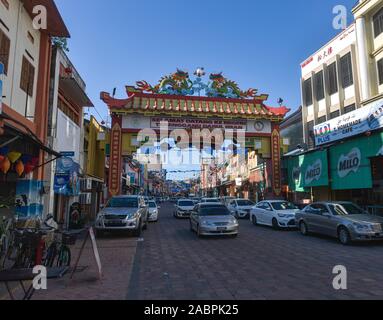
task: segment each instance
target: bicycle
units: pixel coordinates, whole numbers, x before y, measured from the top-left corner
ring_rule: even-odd
[[[57,267],[70,266],[71,262],[71,251],[69,246],[75,244],[76,238],[73,234],[64,232],[56,232],[54,240],[47,250],[47,251],[44,263],[45,267],[52,267],[56,266]],[[57,236],[59,234],[62,236],[60,241]]]
[[[5,257],[7,252],[8,251],[11,240],[11,234],[10,230],[12,226],[13,222],[13,220],[11,219],[7,219],[3,217],[0,222],[0,269],[2,269],[4,264]]]

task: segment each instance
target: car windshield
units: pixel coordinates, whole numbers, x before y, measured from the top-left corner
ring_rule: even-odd
[[[149,202],[149,207],[152,208],[156,208],[157,207],[155,202]]]
[[[291,210],[298,209],[298,207],[293,204],[289,202],[273,202],[271,204],[274,210],[280,211],[285,210]]]
[[[345,203],[341,204],[334,204],[330,205],[330,207],[334,215],[338,215],[342,216],[347,215],[352,215],[367,214],[367,212],[363,210],[363,209],[352,203]]]
[[[225,216],[230,215],[230,211],[228,210],[226,206],[221,205],[217,206],[213,205],[214,206],[210,206],[202,207],[200,210],[200,216]]]
[[[112,198],[108,203],[106,207],[109,208],[137,208],[138,206],[138,200],[135,198]]]
[[[180,201],[178,205],[182,207],[194,207],[194,202],[192,201]]]
[[[238,206],[253,206],[256,205],[252,202],[248,200],[238,200],[237,202]]]

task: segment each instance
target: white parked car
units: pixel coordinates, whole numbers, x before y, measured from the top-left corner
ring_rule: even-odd
[[[251,210],[252,210],[255,205],[255,203],[249,200],[245,199],[234,199],[236,200],[231,200],[228,205],[228,207],[231,213],[237,218],[248,218],[250,215]]]
[[[272,201],[262,201],[257,204],[251,211],[250,215],[250,219],[254,225],[260,224],[262,225],[271,226],[275,229],[284,228],[296,228],[295,214],[299,212],[299,208],[293,204],[289,202],[280,200],[274,200]]]
[[[179,200],[178,200],[177,204],[176,204],[174,213],[174,217],[179,218],[189,218],[195,206],[195,205],[194,201],[187,199]]]
[[[159,210],[160,208],[155,201],[151,200],[148,203],[148,211],[149,209],[148,221],[153,222],[157,222],[159,218]]]

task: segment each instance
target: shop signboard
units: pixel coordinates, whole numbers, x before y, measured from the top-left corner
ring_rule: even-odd
[[[329,184],[327,150],[324,150],[298,156],[291,158],[288,162],[289,184],[289,188],[294,191],[299,192],[304,192],[306,188],[316,187],[321,186],[328,186]]]
[[[317,146],[323,145],[329,143],[371,131],[383,128],[383,98],[364,107],[343,115],[337,118],[328,121],[314,127],[315,142]]]
[[[372,175],[370,158],[376,156],[379,149],[378,140],[381,135],[374,135],[374,137],[365,137],[351,140],[345,143],[330,148],[332,187],[333,190],[366,189],[372,188]]]
[[[78,196],[80,193],[80,181],[79,177],[80,169],[80,165],[74,161],[75,152],[61,152],[61,158],[57,159],[56,168],[54,183],[54,193],[67,196]]]
[[[301,165],[302,183],[304,188],[316,187],[321,186],[326,186],[329,184],[328,169],[327,150],[322,150],[324,151],[319,151],[307,154],[301,156],[302,158]]]

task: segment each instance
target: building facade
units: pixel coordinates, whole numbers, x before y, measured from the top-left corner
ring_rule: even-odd
[[[347,200],[356,202],[372,211],[383,203],[383,93],[382,89],[383,79],[383,2],[366,0],[357,3],[353,10],[355,22],[338,36],[301,65],[302,73],[302,89],[304,137],[309,149],[296,156],[287,156],[288,187],[295,200],[313,201],[324,200]]]
[[[304,61],[301,65],[302,80],[301,78],[303,133],[305,142],[310,149],[315,146],[313,134],[315,126],[361,107],[360,84],[358,66],[358,57],[356,43],[356,28],[354,23],[345,30],[332,40]]]
[[[22,218],[34,217],[43,214],[44,208],[44,199],[47,195],[46,182],[44,175],[46,163],[53,157],[59,156],[47,142],[49,99],[49,86],[51,72],[52,38],[57,37],[69,37],[69,33],[53,1],[49,0],[39,1],[47,10],[47,29],[35,29],[33,22],[35,15],[33,11],[35,1],[3,0],[0,4],[0,61],[4,66],[4,72],[2,84],[2,101],[0,111],[0,158],[1,176],[0,198],[5,207],[13,207],[17,215]]]

